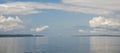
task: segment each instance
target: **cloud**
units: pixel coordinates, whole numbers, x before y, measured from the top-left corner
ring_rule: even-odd
[[[97,28],[102,27],[110,27],[108,26],[112,27],[116,27],[114,28],[119,27],[120,27],[120,21],[116,20],[115,20],[112,18],[107,18],[100,16],[98,17],[94,17],[91,21],[90,19],[89,23],[91,27],[97,27],[95,28],[99,27]]]
[[[13,17],[12,17],[8,16],[10,17],[0,16],[0,31],[5,31],[3,32],[10,31],[18,29],[23,29],[24,27],[23,22],[20,18],[16,16],[15,18]]]
[[[35,8],[31,7],[32,3],[31,4],[27,3],[22,2],[24,3],[20,2],[14,2],[16,3],[12,3],[0,4],[0,14],[11,14],[9,15],[13,14],[12,15],[16,14],[20,15],[19,14],[23,15],[30,14],[40,13],[42,11],[40,11],[35,10]]]
[[[119,19],[112,18],[108,18],[100,16],[96,17],[95,17],[89,21],[90,27],[94,29],[90,31],[91,33],[96,34],[120,34],[120,28],[119,30],[120,26],[120,22]]]
[[[86,29],[84,30],[82,29],[78,30],[78,32],[88,34],[96,34],[94,35],[98,34],[102,34],[103,36],[103,34],[114,35],[119,35],[120,33],[120,22],[119,18],[120,20],[119,16],[114,16],[116,17],[111,16],[113,17],[109,16],[105,17],[106,16],[97,16],[99,17],[94,17],[89,21],[89,25],[90,29]]]
[[[89,31],[81,29],[79,30],[78,31],[78,32],[83,33],[88,33]]]
[[[49,26],[41,26],[43,27],[38,27],[34,29],[31,29],[31,31],[40,32],[45,30],[49,28]]]
[[[62,0],[63,3],[69,5],[74,6],[83,10],[84,11],[80,11],[86,13],[96,14],[105,15],[117,13],[114,11],[120,11],[120,7],[119,4],[120,6],[120,1],[118,0]],[[75,9],[73,10],[77,10],[79,9]],[[85,12],[85,11],[86,11],[87,12]]]
[[[96,28],[90,31],[91,34],[100,34],[104,35],[102,34],[114,35],[119,35],[120,33],[120,28],[119,30],[113,29],[114,30],[105,29],[99,28],[101,29]]]
[[[110,10],[120,10],[120,5],[119,7],[120,3],[120,0],[62,0],[63,2],[64,3],[74,5],[83,6],[93,8],[105,9]]]
[[[59,10],[69,12],[77,12],[89,14],[98,14],[103,15],[112,14],[116,11],[119,11],[120,9],[119,4],[120,4],[118,0],[117,1],[109,0],[111,1],[106,0],[106,2],[104,1],[105,2],[101,1],[91,0],[92,1],[87,0],[83,1],[85,0],[74,0],[76,1],[72,0],[62,0],[62,3],[47,3],[33,2],[16,2],[8,3],[0,4],[0,14],[7,14],[14,15],[16,14],[21,15],[34,14],[38,13],[42,13],[42,10],[46,9],[48,10],[52,10],[50,9],[55,10]]]

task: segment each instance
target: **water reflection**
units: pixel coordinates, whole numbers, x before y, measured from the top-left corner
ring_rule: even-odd
[[[74,37],[68,36],[64,36],[62,37],[16,37],[4,38],[0,38],[0,53],[120,53],[120,40],[119,42],[120,38],[119,40],[120,37],[108,37],[100,36],[102,37],[97,37],[91,36],[93,37],[88,36],[82,37]]]
[[[48,43],[49,47],[49,53],[88,53],[89,51],[89,38],[87,37],[72,37],[68,36],[64,36],[62,37],[50,37],[48,41],[49,45]]]
[[[42,49],[46,46],[47,42],[47,38],[45,37],[36,37],[38,38],[34,37],[15,37],[17,38],[13,37],[15,38],[10,37],[12,38],[0,38],[0,53],[39,53],[42,52]],[[46,50],[47,50],[47,49],[46,48]],[[40,52],[39,52],[39,51],[40,51]]]
[[[91,37],[90,40],[90,45],[91,43],[90,47],[91,53],[120,53],[120,43],[119,39],[120,41],[120,37]]]

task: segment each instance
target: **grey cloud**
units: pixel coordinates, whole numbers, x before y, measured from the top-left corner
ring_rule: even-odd
[[[63,0],[63,3],[65,3],[73,5],[84,6],[92,8],[91,7],[97,8],[101,9],[99,8],[103,9],[112,10],[116,10],[114,11],[120,10],[120,5],[119,7],[120,3],[120,0]]]
[[[11,2],[13,3],[8,3],[0,4],[0,14],[14,14],[23,15],[32,14],[41,13],[42,9],[46,9],[51,10],[49,9],[58,10],[72,12],[78,12],[90,14],[98,14],[103,15],[110,14],[114,13],[114,11],[110,9],[99,8],[88,6],[87,7],[83,5],[75,5],[69,4],[62,2],[64,3],[58,3],[60,4],[56,3],[47,3],[33,2]]]

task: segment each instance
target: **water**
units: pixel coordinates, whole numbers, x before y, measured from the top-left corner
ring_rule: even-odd
[[[90,46],[91,53],[120,53],[120,43],[119,39],[120,41],[120,37],[91,37],[90,40],[90,44],[91,48]]]
[[[46,51],[47,51],[47,47],[46,47],[48,43],[47,40],[47,38],[45,37],[9,37],[11,38],[8,37],[6,38],[0,38],[0,53],[42,53],[44,49]]]
[[[88,37],[69,37],[63,36],[65,37],[54,37],[50,38],[48,42],[49,44],[49,53],[88,53],[89,51],[89,42]]]
[[[0,38],[0,53],[120,53],[120,37],[102,37],[104,36],[100,37],[93,37],[87,36],[89,37],[85,36],[87,37],[81,37],[65,36],[53,36],[51,37],[18,37],[14,38],[16,37],[4,38]]]

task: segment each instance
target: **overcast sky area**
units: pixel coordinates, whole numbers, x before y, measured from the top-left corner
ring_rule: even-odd
[[[53,35],[83,35],[94,34],[112,34],[116,35],[120,34],[120,0],[0,0],[0,34],[36,34]]]

